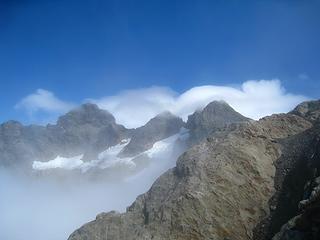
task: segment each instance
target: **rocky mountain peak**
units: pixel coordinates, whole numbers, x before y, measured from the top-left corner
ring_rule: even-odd
[[[57,122],[57,125],[63,126],[78,125],[89,124],[97,126],[110,124],[111,123],[115,123],[115,119],[113,115],[107,111],[105,110],[100,109],[96,104],[88,103],[84,103],[86,104],[83,104],[79,107],[75,109],[60,117]]]
[[[188,120],[186,126],[191,132],[195,141],[201,140],[204,137],[218,129],[222,128],[233,123],[238,123],[250,120],[237,112],[229,105],[224,101],[213,101],[206,106],[203,110],[197,111],[191,115],[189,115]]]
[[[86,103],[58,118],[57,124],[49,124],[45,127],[35,125],[25,126],[15,121],[10,121],[0,125],[0,151],[2,155],[1,163],[8,165],[12,165],[16,163],[24,163],[30,168],[32,161],[38,160],[43,161],[52,159],[59,155],[64,156],[74,156],[83,154],[85,159],[92,159],[96,158],[97,154],[109,147],[118,144],[123,138],[127,138],[129,132],[124,126],[117,124],[112,114],[105,110],[100,109],[96,104]]]
[[[320,117],[320,100],[315,100],[313,101],[307,101],[300,104],[292,111],[289,113],[294,114],[303,117],[309,120],[310,121],[315,121],[319,119]]]
[[[20,122],[13,120],[8,120],[10,121],[5,122],[0,125],[2,129],[3,128],[22,128],[23,126]]]
[[[168,137],[179,132],[179,131],[185,124],[182,119],[174,115],[168,111],[161,113],[156,116],[147,122],[145,125],[134,130],[130,143],[126,146],[120,154],[121,157],[133,156],[137,154],[147,150],[152,147],[154,143],[158,141]]]
[[[173,114],[169,111],[164,111],[160,113],[154,117],[155,119],[168,118],[178,118],[177,116]]]
[[[166,122],[183,122],[181,118],[173,114],[169,111],[165,111],[160,113],[148,121],[145,125],[145,126],[149,126],[154,127],[154,125],[160,124]]]
[[[204,110],[207,109],[211,109],[215,111],[223,110],[227,109],[234,110],[231,107],[226,101],[222,100],[215,100],[213,101],[208,104],[207,105],[204,109]]]

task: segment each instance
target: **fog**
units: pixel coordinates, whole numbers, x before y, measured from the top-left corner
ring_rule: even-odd
[[[100,169],[122,161],[118,159],[104,158],[87,162],[83,162],[79,160],[74,165],[74,159],[59,158],[48,163],[49,159],[43,161],[46,163],[34,162],[33,166],[38,170],[33,170],[32,174],[21,174],[0,168],[0,240],[20,240],[24,239],[37,240],[57,240],[66,239],[76,229],[88,221],[94,220],[96,215],[100,213],[115,210],[122,212],[133,202],[138,195],[147,191],[158,176],[169,168],[175,166],[177,156],[184,150],[183,146],[176,148],[170,143],[170,148],[163,150],[164,143],[146,153],[151,160],[144,166],[138,166],[135,171],[125,169],[121,166],[105,169]],[[248,117],[257,118],[272,113],[289,111],[299,102],[306,99],[305,97],[288,93],[282,88],[280,80],[246,81],[240,88],[228,86],[216,86],[212,85],[195,87],[179,94],[168,88],[156,87],[151,88],[125,91],[113,96],[107,96],[100,99],[90,99],[102,108],[108,110],[115,115],[117,122],[129,127],[141,126],[153,116],[165,110],[169,110],[185,120],[189,114],[198,109],[203,107],[212,100],[225,100],[238,111]],[[38,90],[37,92],[26,97],[15,107],[24,109],[31,115],[41,111],[57,114],[69,110],[75,104],[65,102],[56,98],[54,94],[45,90]],[[103,175],[107,172],[113,176],[121,176],[114,179],[107,178]],[[130,159],[128,166],[135,166],[134,159]],[[58,167],[62,167],[62,173],[50,168]],[[92,178],[96,172],[90,168],[99,168],[96,177]],[[89,165],[91,173],[89,178],[86,171]],[[42,174],[44,169],[50,173]],[[82,170],[74,174],[75,169]],[[135,116],[134,120],[127,116]]]
[[[137,196],[147,191],[158,176],[165,171],[175,165],[177,156],[183,151],[183,147],[178,148],[172,144],[169,149],[160,153],[154,157],[144,169],[134,174],[121,179],[111,180],[107,178],[89,178],[84,174],[76,175],[65,169],[65,173],[70,173],[70,177],[65,178],[57,177],[54,173],[48,174],[23,174],[0,168],[0,240],[23,240],[27,239],[34,240],[60,240],[65,239],[76,229],[85,223],[94,219],[97,214],[112,210],[116,210],[122,212],[134,201]]]

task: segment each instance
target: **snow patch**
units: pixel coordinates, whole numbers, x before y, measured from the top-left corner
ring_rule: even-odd
[[[65,169],[70,170],[78,168],[84,163],[81,159],[83,158],[83,154],[77,156],[68,158],[58,156],[54,159],[47,162],[35,161],[33,163],[32,168],[38,170],[45,170],[50,169],[61,168]]]
[[[97,159],[90,161],[86,162],[82,160],[84,154],[73,157],[67,158],[58,156],[54,159],[46,162],[36,161],[33,162],[32,168],[36,170],[45,170],[54,169],[58,168],[68,170],[80,169],[83,172],[85,172],[92,168],[97,167],[103,169],[114,166],[119,164],[123,165],[124,164],[130,166],[134,164],[129,158],[125,158],[121,159],[122,158],[117,157],[118,153],[130,142],[130,139],[125,139],[118,144],[107,149],[99,154]]]
[[[186,141],[189,135],[188,130],[184,128],[180,128],[180,132],[167,138],[154,143],[153,147],[148,150],[137,155],[133,157],[120,158],[117,156],[128,143],[129,145],[130,139],[123,140],[118,144],[114,146],[108,148],[104,151],[98,154],[98,158],[94,160],[88,161],[82,161],[83,155],[84,154],[68,158],[59,156],[58,155],[55,159],[44,162],[38,161],[34,161],[32,167],[35,170],[45,170],[61,168],[60,169],[70,170],[79,169],[84,173],[91,169],[95,168],[104,169],[111,168],[117,166],[125,166],[131,168],[137,167],[134,161],[135,158],[146,154],[151,160],[155,159],[160,158],[164,156],[173,150],[174,145],[177,140]]]
[[[181,128],[179,132],[180,133],[178,133],[167,138],[159,141],[155,143],[154,144],[152,148],[144,152],[145,153],[151,158],[154,158],[160,155],[162,155],[171,151],[173,147],[175,142],[179,139],[183,141],[184,141],[188,138],[189,134],[189,130],[185,129],[186,128]]]

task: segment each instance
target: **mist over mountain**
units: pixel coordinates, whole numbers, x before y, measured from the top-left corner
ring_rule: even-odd
[[[86,103],[59,117],[57,123],[44,126],[31,125],[25,126],[15,121],[4,122],[0,128],[1,155],[0,188],[2,197],[0,207],[1,239],[65,239],[76,229],[99,214],[95,220],[72,233],[68,239],[103,239],[107,236],[112,239],[211,239],[235,238],[240,239],[286,239],[292,228],[301,228],[289,219],[298,214],[297,218],[315,225],[319,218],[312,204],[318,204],[317,181],[318,173],[313,172],[318,168],[317,147],[320,101],[303,102],[287,114],[277,114],[254,121],[238,113],[224,101],[214,101],[191,114],[186,122],[168,111],[157,115],[141,127],[130,129],[118,124],[113,115],[94,104]],[[308,233],[318,237],[315,228],[310,228],[307,233],[302,229],[292,233],[301,236]],[[308,183],[313,196],[306,200],[301,197],[306,190]],[[22,231],[13,231],[18,226],[23,226]],[[308,216],[310,211],[315,214],[311,220]],[[296,209],[302,204],[306,206],[301,210]],[[280,227],[288,221],[287,225],[280,231]]]
[[[100,109],[94,104],[86,103],[72,110],[59,118],[56,124],[49,124],[45,126],[30,125],[26,126],[14,121],[7,122],[1,125],[1,175],[2,181],[1,194],[5,196],[1,201],[2,216],[0,221],[4,227],[1,236],[6,239],[22,239],[20,233],[11,230],[18,225],[24,225],[29,230],[23,235],[33,239],[49,239],[66,238],[69,233],[84,222],[90,220],[101,211],[112,210],[124,211],[127,206],[140,194],[148,190],[157,177],[170,168],[175,166],[176,158],[196,142],[189,139],[194,136],[193,131],[199,132],[203,131],[203,123],[197,122],[191,125],[189,120],[187,124],[180,118],[169,112],[164,112],[151,119],[145,125],[135,129],[128,129],[116,123],[116,119],[108,112]],[[214,130],[248,119],[230,109],[226,103],[217,101],[210,104],[202,111],[195,113],[204,116]],[[208,110],[214,113],[229,112],[223,118],[218,120],[207,114]],[[31,215],[33,210],[38,212],[32,224],[28,222],[27,216]],[[66,220],[65,225],[58,224],[60,215],[64,215]],[[13,214],[21,220],[9,218]],[[38,228],[47,229],[39,234]],[[47,209],[47,204],[53,208]],[[44,222],[43,219],[52,219]],[[77,200],[73,205],[72,200]],[[81,210],[87,208],[86,212]]]
[[[320,19],[320,0],[297,1],[287,0],[241,1],[233,0],[141,0],[137,1],[127,0],[0,0],[0,240],[320,240]]]
[[[200,131],[204,139],[186,150],[178,159],[176,167],[170,169],[158,178],[147,192],[141,195],[122,213],[113,211],[99,214],[95,220],[84,225],[70,235],[69,240],[100,239],[214,239],[274,239],[278,240],[295,239],[319,239],[319,206],[320,202],[319,179],[319,123],[320,101],[313,101],[300,104],[292,112],[285,114],[275,114],[256,121],[251,121],[237,114],[225,103],[211,103],[201,112],[189,117],[190,120],[196,119],[193,129],[203,130],[207,122],[213,122],[205,138],[204,131]],[[225,126],[215,129],[214,123],[221,113],[231,113],[232,123],[227,120]],[[213,113],[219,113],[218,117]]]

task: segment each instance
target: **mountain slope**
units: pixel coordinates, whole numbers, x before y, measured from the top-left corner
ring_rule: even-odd
[[[308,143],[304,149],[303,148],[304,153],[300,155],[296,165],[287,175],[283,185],[285,185],[281,193],[276,210],[270,221],[271,222],[267,237],[264,239],[270,239],[272,235],[274,240],[289,240],[293,239],[298,240],[316,240],[320,239],[320,174],[320,126],[318,122],[313,128],[308,131]]]
[[[259,223],[270,216],[270,209],[269,200],[283,187],[279,178],[283,179],[287,174],[282,167],[275,167],[276,164],[286,163],[291,161],[284,161],[283,156],[288,156],[284,160],[292,159],[286,153],[292,150],[290,145],[282,143],[300,134],[305,135],[308,130],[312,131],[313,122],[296,114],[278,114],[255,121],[228,126],[214,133],[179,157],[176,167],[166,172],[156,181],[148,192],[138,197],[136,201],[122,214],[114,212],[99,214],[95,220],[85,225],[70,235],[69,240],[132,239],[176,239],[213,239],[217,240],[236,239],[252,239],[257,232]],[[314,109],[310,109],[308,115],[312,115]],[[267,230],[263,228],[259,229],[263,232]],[[306,135],[307,142],[311,139]],[[297,141],[298,146],[302,145]]]

